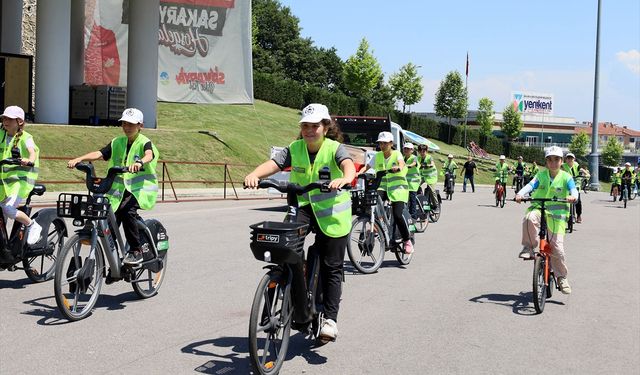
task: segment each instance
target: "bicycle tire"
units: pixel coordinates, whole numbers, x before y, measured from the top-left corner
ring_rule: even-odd
[[[416,215],[415,224],[416,232],[418,233],[422,233],[427,229],[429,222],[429,212],[425,212],[421,202],[419,198],[418,200],[417,198],[418,202],[416,206]]]
[[[547,286],[544,279],[545,277],[545,263],[546,261],[544,255],[536,255],[534,264],[533,279],[533,299],[535,311],[539,314],[544,311],[545,304],[547,296]]]
[[[264,375],[277,374],[282,366],[286,357],[289,342],[292,319],[291,286],[279,272],[269,272],[262,277],[257,287],[252,304],[249,326],[249,355],[252,368],[259,374]],[[267,335],[262,341],[258,336],[261,332]],[[272,351],[271,343],[275,344]],[[277,338],[281,333],[281,338]]]
[[[399,244],[395,249],[395,255],[398,262],[402,265],[407,265],[411,262],[413,255],[415,252],[415,247],[413,252],[410,254],[406,254],[403,250],[403,249]],[[415,241],[411,238],[412,244],[414,244],[415,246]]]
[[[152,297],[158,294],[158,291],[164,280],[167,264],[167,251],[159,252],[158,256],[161,260],[162,264],[162,268],[158,272],[154,272],[150,269],[141,267],[134,270],[134,275],[133,279],[136,280],[140,279],[146,272],[146,279],[138,282],[132,281],[131,283],[134,291],[139,297],[144,299]],[[148,288],[145,288],[142,284],[146,280]]]
[[[383,232],[378,221],[374,221],[373,230],[370,229],[370,218],[362,216],[353,220],[351,229],[349,235],[349,240],[347,244],[347,254],[351,263],[360,273],[369,274],[376,272],[382,264],[386,246]],[[362,261],[363,256],[371,261]],[[376,241],[378,246],[376,247]]]
[[[62,219],[54,219],[51,224],[54,226],[53,231],[50,231],[47,236],[47,249],[45,253],[34,256],[29,256],[27,251],[27,255],[22,261],[24,272],[31,281],[38,283],[50,280],[54,277],[55,272],[56,260],[60,253],[64,245],[65,226]],[[33,267],[34,264],[39,258],[40,262],[39,270]],[[51,260],[51,265],[47,266],[45,271],[45,260]]]
[[[569,233],[572,233],[573,231],[575,219],[575,206],[572,204],[570,204],[570,214],[567,220],[567,229]]]
[[[83,319],[90,315],[99,297],[103,279],[104,263],[102,248],[99,241],[96,242],[95,259],[92,266],[92,262],[86,258],[89,254],[91,246],[81,242],[79,236],[75,234],[62,249],[59,257],[56,262],[56,267],[54,279],[54,290],[56,303],[60,312],[70,321],[75,321]],[[67,263],[67,255],[72,251],[70,261]],[[82,282],[79,282],[77,278],[83,272]],[[86,245],[86,252],[82,252],[82,245]],[[62,289],[68,285],[69,287],[68,293]],[[73,306],[71,306],[69,300],[73,295]],[[78,312],[78,303],[84,304]],[[92,289],[90,295],[86,293],[90,289]],[[71,279],[75,281],[69,281]]]
[[[430,205],[431,209],[429,212],[429,219],[434,223],[438,221],[441,213],[441,205],[437,196],[434,203],[433,199],[434,200],[432,196],[427,197],[430,201]]]

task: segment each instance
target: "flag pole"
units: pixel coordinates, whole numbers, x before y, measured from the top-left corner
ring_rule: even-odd
[[[467,101],[466,102],[467,106],[466,107],[465,117],[464,128],[464,140],[463,147],[467,149],[469,153],[469,151],[467,147],[467,129],[468,107],[468,82],[469,62],[469,58],[468,53],[467,51],[466,69],[465,76],[466,74],[465,83],[465,92]]]

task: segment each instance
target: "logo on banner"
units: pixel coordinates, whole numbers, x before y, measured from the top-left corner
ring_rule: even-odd
[[[227,10],[234,7],[234,2],[230,0],[172,0],[160,2],[160,17],[159,44],[168,47],[174,54],[192,57],[197,53],[203,57],[207,56],[210,48],[208,36],[221,36],[225,25]]]
[[[176,76],[176,83],[179,85],[183,85],[188,84],[191,91],[202,91],[210,93],[213,93],[216,85],[223,85],[225,82],[225,76],[224,72],[220,71],[217,66],[214,68],[210,68],[209,71],[201,72],[188,72],[184,70],[184,67],[181,67],[179,72]]]
[[[553,94],[544,94],[528,92],[512,92],[512,102],[514,109],[521,113],[528,114],[532,114],[553,115]]]
[[[160,73],[159,79],[159,83],[166,86],[167,85],[170,83],[170,77],[168,73],[164,71]]]

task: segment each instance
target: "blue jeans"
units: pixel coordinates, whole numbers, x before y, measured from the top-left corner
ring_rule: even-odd
[[[417,199],[417,192],[413,191],[410,191],[409,194],[409,207],[408,207],[410,215],[415,218],[417,209],[416,206],[418,202]]]
[[[466,175],[464,176],[463,185],[463,192],[467,192],[466,191],[467,180],[469,180],[471,184],[472,190],[474,192],[475,192],[474,181],[474,176],[472,175],[468,176]]]

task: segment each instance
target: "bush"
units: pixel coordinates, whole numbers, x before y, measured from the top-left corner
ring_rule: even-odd
[[[303,90],[303,86],[299,83],[295,81],[281,78],[265,73],[254,72],[254,98],[287,107],[297,109],[301,109],[304,103]]]

